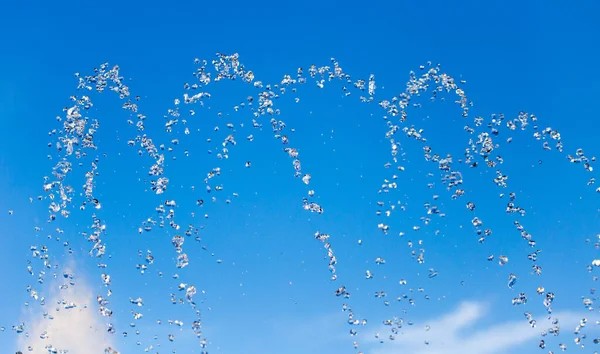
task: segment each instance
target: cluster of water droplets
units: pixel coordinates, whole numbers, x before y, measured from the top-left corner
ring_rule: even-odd
[[[311,64],[306,73],[300,67],[294,75],[285,75],[279,84],[267,84],[256,79],[253,72],[240,63],[238,55],[217,54],[212,62],[196,60],[195,83],[185,83],[183,97],[174,99],[165,116],[164,132],[183,131],[183,136],[173,138],[169,144],[157,144],[145,131],[146,115],[141,113],[139,96],[132,97],[117,66],[110,68],[106,62],[87,76],[76,74],[78,95],[70,98],[70,106],[64,108],[64,116],[56,118],[61,127],[49,132],[56,140],[48,145],[56,150],[49,158],[56,161],[51,176],[44,177],[43,190],[47,194],[36,199],[48,201],[48,223],[68,218],[74,210],[72,204],[80,200],[78,210],[89,214],[91,225],[79,234],[90,244],[89,255],[97,259],[98,268],[102,270],[100,281],[106,292],[97,295],[98,314],[107,318],[108,333],[113,334],[118,330],[110,321],[114,313],[110,308],[112,278],[120,275],[112,271],[105,257],[109,251],[104,240],[111,237],[102,216],[102,202],[94,194],[102,158],[94,139],[100,127],[99,120],[89,117],[93,105],[89,93],[115,92],[122,102],[122,108],[132,115],[127,122],[133,135],[126,143],[141,155],[150,159],[148,187],[158,197],[153,216],[139,222],[138,233],[150,232],[155,228],[168,228],[174,233],[170,241],[174,254],[176,270],[189,266],[190,258],[185,250],[187,238],[194,235],[197,242],[200,227],[193,224],[183,227],[176,221],[178,201],[165,199],[171,182],[164,161],[169,157],[174,158],[178,141],[191,133],[186,120],[205,106],[205,101],[212,97],[206,88],[222,80],[238,80],[255,88],[258,92],[233,107],[234,111],[246,110],[252,113],[251,127],[260,135],[265,119],[271,128],[273,136],[283,147],[283,152],[290,158],[294,176],[308,189],[301,202],[304,210],[318,214],[325,213],[310,182],[320,175],[304,172],[298,149],[291,145],[290,132],[294,132],[280,117],[280,110],[276,104],[279,97],[311,82],[321,89],[331,81],[341,83],[345,97],[357,92],[360,102],[379,105],[387,128],[385,136],[390,146],[390,161],[384,164],[384,168],[395,171],[379,186],[380,200],[377,204],[377,214],[386,219],[373,226],[386,235],[396,231],[390,216],[407,208],[391,193],[399,188],[398,177],[405,170],[402,146],[414,142],[422,146],[423,158],[439,171],[438,178],[451,197],[472,213],[471,223],[476,242],[483,243],[494,233],[478,215],[477,196],[468,194],[460,168],[482,168],[493,172],[490,182],[500,190],[499,197],[507,200],[505,212],[515,216],[514,225],[523,240],[533,251],[525,256],[531,263],[531,273],[538,276],[543,272],[538,259],[541,252],[536,242],[523,224],[527,209],[517,203],[517,194],[509,184],[509,177],[501,171],[504,160],[499,152],[503,146],[512,142],[512,135],[518,131],[527,132],[546,149],[564,154],[561,134],[550,127],[540,128],[536,115],[522,112],[511,120],[500,114],[469,119],[471,103],[457,81],[430,63],[420,67],[421,75],[411,71],[405,91],[389,99],[375,100],[377,86],[373,74],[366,80],[353,80],[333,58],[331,64],[319,67]],[[433,101],[454,97],[465,123],[465,137],[464,156],[457,157],[439,151],[430,145],[424,130],[411,124],[409,111],[420,109],[422,104],[412,101],[426,95]],[[218,182],[222,172],[220,162],[228,158],[236,143],[234,124],[226,123],[227,132],[217,152],[209,151],[216,159],[215,166],[207,168],[202,189],[192,185],[192,190],[204,189],[211,198],[194,200],[204,213],[203,217],[208,218],[207,201],[216,201],[214,195],[226,188]],[[201,314],[194,299],[199,290],[175,273],[172,280],[184,299],[178,299],[176,294],[170,293],[173,304],[188,304],[195,317],[189,328],[199,339],[203,354],[207,353],[208,339],[203,336]],[[27,267],[28,274],[37,274],[39,284],[43,284],[47,272],[55,272],[61,266],[52,263],[47,246],[33,245]],[[331,287],[335,296],[345,299],[341,309],[346,312],[350,336],[355,337],[368,322],[366,318],[358,319],[349,303],[351,297],[348,286],[339,284]],[[331,281],[339,282],[336,270],[337,259],[332,245],[334,237],[316,230],[314,237],[326,250]],[[421,224],[412,226],[413,232],[431,223],[432,218],[444,218],[447,214],[435,204],[439,196],[435,195],[425,203]],[[565,155],[569,162],[582,165],[591,174],[595,158],[586,156],[581,148],[572,155]],[[381,321],[391,331],[385,338],[395,340],[404,324],[413,322],[396,317]],[[142,260],[135,265],[142,275],[153,265],[155,258],[151,250],[139,250],[138,255]],[[540,286],[533,291],[541,297],[540,303],[551,317],[554,293]],[[137,294],[130,298],[132,320],[137,321],[143,319],[144,300]],[[79,188],[70,182],[74,163],[86,167],[85,184]],[[408,241],[412,257],[420,264],[425,264],[425,246],[419,242]],[[43,306],[46,298],[32,286],[28,286],[27,291],[32,299]],[[575,343],[582,346],[586,336],[581,332],[587,321],[583,319],[575,331]],[[504,267],[509,261],[508,256],[490,254],[486,259]],[[550,318],[554,327],[543,330],[540,335],[559,335],[558,319]],[[62,290],[75,285],[75,276],[65,270]],[[507,272],[507,287],[512,289],[518,286],[518,274]],[[515,306],[527,303],[528,297],[524,290],[511,300]],[[376,290],[374,298],[389,304],[386,291]],[[537,323],[530,312],[525,312],[525,318],[532,328]],[[26,332],[26,323],[11,326],[16,333]],[[169,324],[178,327],[186,326],[180,319],[168,319]],[[428,279],[444,273],[428,267]],[[63,303],[64,310],[74,309],[82,304]],[[376,276],[371,269],[365,269],[365,279],[372,279]],[[378,256],[374,261],[375,266],[384,266],[386,261]],[[404,293],[398,300],[406,299],[412,305],[416,301]],[[55,353],[69,348],[55,349],[50,343],[47,351]],[[600,260],[593,260],[588,268],[600,267]],[[586,297],[584,306],[592,308],[593,300]],[[60,240],[62,228],[56,228],[55,239]],[[117,354],[115,349],[106,347],[104,353]],[[256,137],[251,134],[244,138],[251,143]],[[354,347],[361,353],[359,343],[353,340]],[[398,236],[405,237],[406,231],[398,230]],[[592,176],[587,183],[591,186],[596,182]],[[377,332],[375,337],[383,343],[383,337]],[[168,341],[175,341],[175,335],[169,334]],[[407,281],[400,278],[399,285],[406,285]],[[546,348],[545,341],[541,339],[540,348]],[[41,333],[40,338],[45,339],[48,333]],[[244,167],[252,167],[249,160]],[[36,226],[36,234],[42,229]]]

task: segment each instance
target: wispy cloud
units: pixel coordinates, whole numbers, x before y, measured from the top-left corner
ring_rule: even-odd
[[[533,342],[540,338],[540,332],[553,326],[547,317],[537,318],[537,327],[532,329],[525,319],[493,324],[485,327],[480,326],[476,323],[490,313],[488,306],[479,302],[464,302],[452,312],[427,321],[428,331],[421,327],[403,327],[400,332],[393,341],[387,339],[392,329],[388,326],[383,326],[378,330],[384,340],[385,344],[378,344],[367,352],[375,354],[396,354],[400,352],[415,354],[490,354],[505,353],[510,349],[528,342]],[[552,318],[558,318],[561,327],[565,329],[565,335],[572,335],[572,330],[586,314],[571,312],[555,313]],[[568,342],[573,342],[570,337]]]
[[[69,354],[103,354],[108,346],[114,348],[114,344],[111,339],[111,335],[107,333],[107,326],[101,315],[96,311],[96,296],[89,285],[80,277],[75,277],[75,286],[70,286],[66,289],[56,290],[66,279],[57,279],[50,282],[51,291],[45,301],[45,305],[41,307],[35,303],[31,305],[31,309],[24,315],[24,321],[29,337],[25,337],[23,332],[17,341],[18,349],[24,353],[45,354],[49,352],[47,348],[53,347],[58,351],[67,349]],[[75,308],[65,308],[65,304],[75,304]],[[72,274],[77,275],[71,271],[75,267],[71,267],[68,271]],[[41,338],[45,332],[48,338]],[[28,351],[28,347],[32,347],[32,351]],[[44,317],[44,311],[49,314]]]

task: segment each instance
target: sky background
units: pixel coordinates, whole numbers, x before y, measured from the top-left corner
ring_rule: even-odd
[[[596,141],[600,127],[595,106],[600,28],[595,22],[600,6],[594,0],[562,4],[557,1],[454,2],[285,3],[281,2],[164,4],[152,2],[53,3],[9,1],[0,6],[0,120],[0,263],[5,287],[0,296],[0,351],[27,351],[28,344],[39,354],[47,344],[69,347],[71,353],[102,353],[108,344],[123,353],[156,352],[201,353],[190,327],[195,315],[189,305],[171,305],[170,294],[185,297],[176,287],[181,281],[195,286],[209,353],[349,353],[355,339],[364,353],[442,353],[559,352],[558,343],[567,344],[569,352],[593,353],[596,349],[598,311],[588,311],[582,302],[597,285],[586,268],[598,255],[594,245],[600,232],[597,185],[587,186],[591,173],[564,158],[581,147],[588,158],[598,153]],[[112,278],[110,303],[116,334],[106,334],[106,320],[97,313],[96,295],[106,296],[97,265],[81,232],[89,231],[90,213],[73,210],[71,218],[47,224],[48,200],[28,202],[42,194],[43,176],[50,176],[57,154],[46,145],[57,137],[47,134],[61,125],[55,118],[77,93],[75,71],[87,76],[103,61],[119,65],[133,96],[140,95],[140,111],[147,116],[146,133],[175,151],[167,154],[166,175],[171,179],[168,191],[160,197],[149,190],[147,171],[152,161],[126,144],[137,132],[126,123],[130,116],[114,93],[90,94],[95,105],[89,114],[101,123],[96,139],[100,160],[95,194],[103,202],[99,214],[106,223],[107,269]],[[441,63],[443,72],[468,82],[463,86],[474,105],[465,121],[451,94],[446,102],[427,103],[410,113],[406,125],[422,128],[435,152],[461,157],[470,137],[462,128],[474,117],[502,113],[512,120],[521,110],[536,114],[540,128],[549,126],[560,131],[566,152],[544,151],[531,130],[500,133],[502,172],[509,176],[509,187],[502,191],[492,181],[495,171],[454,164],[463,174],[467,196],[453,200],[440,182],[436,166],[423,160],[423,144],[400,135],[404,172],[383,168],[391,159],[384,112],[376,103],[404,92],[409,72],[428,62]],[[249,110],[234,111],[234,106],[260,91],[239,81],[211,83],[206,89],[213,96],[188,119],[189,136],[181,124],[165,133],[165,117],[175,98],[182,99],[184,83],[195,83],[193,58],[212,60],[216,52],[240,55],[240,61],[264,83],[279,83],[285,73],[294,76],[298,67],[330,65],[333,56],[354,80],[376,75],[375,103],[361,104],[356,91],[344,98],[339,81],[319,89],[312,80],[277,101],[282,118],[293,131],[289,144],[299,149],[304,171],[313,175],[309,187],[294,177],[291,161],[273,135],[267,117],[258,118],[264,129],[253,129]],[[176,223],[201,227],[199,242],[186,236],[184,247],[191,265],[177,270],[171,239],[176,232],[167,226],[139,234],[138,228],[166,198],[177,200]],[[539,350],[540,331],[549,327],[541,297],[534,292],[540,286],[556,294],[553,309],[561,324],[560,337],[546,336],[547,350]],[[36,281],[41,262],[33,258],[34,277],[26,273],[31,246],[48,246],[58,280],[48,271],[43,285]],[[331,282],[326,249],[312,236],[318,231],[329,234],[337,260],[338,281]],[[227,123],[234,124],[236,140],[227,160],[216,159],[221,142],[230,132]],[[504,213],[508,197],[498,198],[500,192],[517,194],[516,204],[528,210],[525,218]],[[325,212],[321,215],[302,210],[302,199],[313,188]],[[572,332],[582,317],[588,318],[586,348],[576,348]],[[398,201],[407,208],[388,217],[376,215],[378,201]],[[481,245],[470,222],[477,215],[494,233]],[[422,225],[425,201],[437,205],[447,216]],[[213,184],[225,188],[207,195],[203,179],[214,166],[223,171]],[[518,219],[538,243],[534,249],[527,246],[512,223]],[[402,318],[405,324],[392,343],[384,319]],[[399,175],[398,189],[384,196],[377,192],[394,171]],[[341,304],[348,303],[366,326],[349,326]],[[542,276],[533,276],[527,254],[538,248]],[[86,169],[75,166],[70,182],[80,193]],[[28,284],[44,294],[47,304],[42,307],[25,291]],[[156,259],[143,276],[135,266],[142,263],[148,249]],[[75,285],[59,291],[65,269],[73,272]],[[333,291],[343,284],[353,294],[349,300],[336,297]],[[425,264],[417,264],[410,251],[425,248]],[[513,306],[510,301],[521,292],[527,293],[528,304]],[[80,304],[76,310],[64,310],[56,303],[63,300]],[[30,339],[10,329],[23,320]],[[532,313],[539,326],[531,330],[523,313]],[[506,286],[511,272],[519,277],[513,290]],[[391,225],[387,236],[376,227],[380,222]],[[496,259],[508,255],[509,263],[501,268]],[[475,214],[464,207],[469,200],[477,205]],[[183,331],[166,321],[183,320]],[[134,321],[131,310],[143,313],[144,318]],[[128,302],[142,296],[143,308]],[[386,299],[374,298],[375,291],[386,291]],[[55,316],[53,321],[43,319],[43,311]],[[384,266],[374,263],[377,256],[386,259]],[[440,273],[429,279],[429,267]],[[57,226],[64,230],[57,242]],[[66,239],[74,254],[67,254]],[[375,275],[365,280],[366,269]],[[38,339],[47,330],[49,339]]]

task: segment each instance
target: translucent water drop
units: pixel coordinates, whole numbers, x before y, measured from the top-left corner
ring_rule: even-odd
[[[511,290],[512,289],[514,285],[515,285],[517,281],[517,277],[516,275],[511,273],[509,276],[508,282],[508,286]]]
[[[505,256],[502,255],[498,257],[498,264],[501,266],[503,266],[507,264],[508,262],[508,258],[509,257]]]

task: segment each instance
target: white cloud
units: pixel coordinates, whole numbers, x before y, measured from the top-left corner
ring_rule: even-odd
[[[391,330],[391,326],[382,326],[379,330],[380,338],[384,339],[385,344],[379,344],[378,340],[371,340],[371,343],[377,342],[373,350],[366,351],[374,354],[396,354],[400,352],[415,354],[492,354],[505,353],[510,349],[528,342],[533,344],[541,338],[540,334],[543,329],[547,329],[553,326],[546,316],[537,318],[537,328],[531,328],[525,318],[518,320],[495,324],[484,327],[476,323],[490,312],[485,304],[478,302],[464,302],[452,312],[426,322],[431,328],[427,331],[421,326],[403,327],[394,341],[388,339]],[[572,336],[572,330],[586,314],[570,312],[555,313],[552,318],[558,318],[560,326],[565,333],[560,335]],[[572,342],[571,336],[568,342]],[[425,344],[426,340],[430,344]]]
[[[67,289],[57,290],[61,284],[68,283],[68,279],[61,278],[50,282],[51,290],[46,299],[44,306],[39,306],[39,302],[30,301],[30,309],[24,316],[25,330],[30,336],[25,338],[25,333],[20,334],[17,343],[18,349],[24,353],[41,354],[48,354],[47,346],[52,346],[58,351],[67,349],[69,354],[104,354],[107,347],[115,348],[110,336],[107,332],[107,325],[103,317],[98,313],[96,303],[96,296],[89,285],[75,273],[71,272],[75,277],[75,286],[71,286]],[[62,303],[63,299],[67,304],[74,303],[77,307],[66,310]],[[44,339],[40,337],[45,331],[48,337]],[[49,314],[45,318],[43,315],[45,310]],[[30,345],[33,351],[27,350]],[[48,319],[51,315],[54,319]]]

